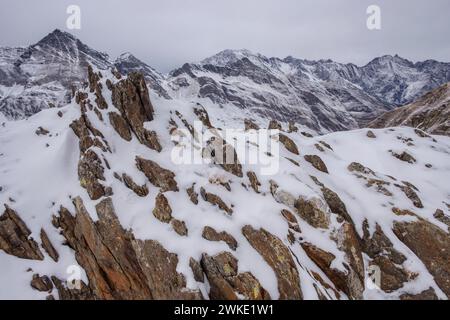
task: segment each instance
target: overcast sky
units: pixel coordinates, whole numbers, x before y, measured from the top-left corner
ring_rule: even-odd
[[[113,58],[127,50],[157,69],[166,72],[186,62],[199,61],[224,49],[248,49],[269,56],[285,57],[289,55],[309,59],[331,59],[341,62],[353,62],[361,66],[380,54],[398,54],[413,61],[431,59],[450,61],[450,0],[147,0],[0,0],[0,45],[15,46],[33,44],[55,28],[70,32],[95,49],[109,53]],[[67,30],[66,25],[66,7],[72,3],[81,7],[81,30]],[[366,8],[373,3],[381,8],[381,30],[371,31],[366,28]]]

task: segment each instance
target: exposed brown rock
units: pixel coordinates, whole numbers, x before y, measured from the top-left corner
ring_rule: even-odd
[[[245,131],[254,130],[258,130],[260,129],[258,125],[254,123],[251,119],[245,119],[244,122],[245,127]]]
[[[320,171],[325,172],[323,173],[328,173],[328,170],[325,164],[319,156],[315,155],[305,155],[304,158],[307,161],[315,168]]]
[[[131,141],[132,138],[130,129],[127,122],[126,121],[121,115],[115,112],[108,112],[109,120],[112,126],[116,131],[123,139],[127,141]]]
[[[189,264],[194,276],[194,278],[197,282],[201,282],[204,283],[204,275],[203,270],[199,262],[194,259],[191,257],[189,261]]]
[[[423,208],[423,205],[420,199],[415,191],[411,187],[407,185],[403,185],[395,184],[395,186],[402,190],[407,197],[411,200],[415,207],[419,208]]]
[[[448,297],[450,297],[450,239],[449,234],[427,221],[419,218],[416,222],[394,222],[393,230],[396,236],[417,255],[433,276],[437,284]]]
[[[49,256],[56,262],[58,262],[59,256],[58,252],[56,250],[49,239],[44,229],[41,229],[40,235],[42,246]]]
[[[376,135],[372,132],[374,131],[368,130],[366,134],[367,137],[372,138],[376,138]]]
[[[213,128],[213,127],[210,121],[209,116],[207,112],[204,107],[198,104],[197,103],[197,107],[194,108],[194,113],[207,129]]]
[[[248,171],[247,173],[247,177],[249,178],[252,189],[257,193],[259,193],[259,188],[261,185],[261,184],[258,179],[256,175],[253,171]]]
[[[301,132],[302,135],[306,137],[311,138],[313,137],[313,135],[307,132]]]
[[[289,125],[288,132],[298,132],[298,127],[295,126],[295,122],[294,124],[291,120],[288,125]]]
[[[38,135],[45,135],[49,134],[49,131],[40,126],[40,127],[35,131],[36,135],[40,136]]]
[[[198,194],[199,193],[195,192],[195,184],[193,184],[190,188],[186,189],[188,195],[192,203],[193,203],[197,205],[198,203]]]
[[[143,197],[147,196],[149,192],[149,191],[146,185],[144,184],[141,186],[137,185],[131,177],[124,173],[123,172],[122,177],[123,181],[126,186],[137,194],[138,196]]]
[[[92,293],[91,298],[98,299],[198,299],[202,297],[198,291],[190,291],[185,288],[185,278],[176,271],[178,260],[177,256],[164,249],[158,242],[151,240],[135,240],[131,232],[123,230],[117,218],[110,198],[104,199],[96,206],[98,221],[94,223],[84,206],[80,198],[75,198],[74,203],[77,215],[73,216],[66,208],[61,208],[59,217],[54,219],[54,225],[60,228],[70,247],[74,250],[77,261],[85,270],[89,281],[89,289]],[[63,298],[73,298],[72,294],[54,282],[59,292],[63,294]]]
[[[436,294],[434,289],[430,287],[430,288],[418,294],[403,294],[400,296],[400,300],[438,300],[438,298]]]
[[[397,266],[388,258],[384,256],[379,255],[374,258],[370,263],[371,267],[372,265],[378,266],[381,273],[380,276],[380,288],[384,291],[389,293],[397,290],[404,286],[402,285],[409,280],[409,276],[404,269]]]
[[[321,140],[320,139],[319,143],[327,148],[328,148],[328,149],[333,151],[332,147],[327,143],[325,141]]]
[[[175,232],[181,236],[187,236],[188,234],[188,230],[186,226],[184,221],[181,221],[177,219],[172,219],[171,222],[171,224]]]
[[[202,237],[207,240],[212,241],[224,241],[232,250],[236,250],[238,244],[234,237],[232,236],[228,233],[224,231],[218,232],[213,228],[208,226],[205,226],[202,233]]]
[[[281,213],[285,219],[287,221],[290,228],[291,229],[297,232],[299,232],[301,231],[296,218],[291,212],[285,209],[284,209],[280,211],[282,212]]]
[[[416,159],[411,155],[407,152],[405,151],[400,154],[396,153],[392,151],[390,151],[393,156],[398,159],[402,161],[407,162],[411,164],[415,163],[416,161]]]
[[[38,245],[30,236],[31,232],[23,221],[14,210],[10,208],[5,203],[5,211],[0,217],[0,250],[2,250],[6,253],[20,258],[34,260],[43,260],[44,256],[40,250]]]
[[[177,191],[179,190],[175,179],[175,175],[172,171],[165,169],[161,167],[155,162],[151,160],[147,160],[137,156],[136,159],[136,165],[138,169],[144,173],[151,183],[157,187],[161,188],[161,192],[172,191]]]
[[[52,276],[51,279],[57,290],[59,295],[59,300],[77,300],[75,301],[84,300],[93,300],[98,299],[92,292],[91,290],[84,282],[80,281],[80,289],[75,288],[71,289],[66,286],[63,282],[55,276]],[[46,300],[54,300],[54,296],[49,296]]]
[[[434,214],[433,216],[438,220],[443,223],[447,225],[449,228],[450,230],[450,218],[449,216],[444,214],[443,210],[439,209],[437,209]]]
[[[213,205],[217,205],[220,209],[224,211],[229,215],[233,214],[233,210],[226,205],[220,197],[214,194],[207,192],[203,187],[200,189],[200,193],[204,201],[210,202]]]
[[[30,284],[33,289],[43,292],[48,292],[52,290],[53,288],[53,284],[48,276],[39,276],[39,274],[34,274],[32,280]]]
[[[236,151],[233,146],[229,144],[224,140],[218,136],[216,136],[207,141],[207,146],[202,150],[203,157],[208,158],[214,163],[221,166],[224,170],[238,177],[243,177],[242,166],[239,161]]]
[[[284,245],[282,241],[264,229],[256,230],[248,225],[243,227],[242,233],[253,247],[259,253],[275,272],[277,278],[279,291],[280,295],[280,299],[284,300],[288,299],[293,300],[303,299],[298,271],[288,248]]]
[[[356,172],[363,173],[369,175],[375,175],[374,171],[373,171],[369,168],[364,166],[361,164],[356,162],[352,162],[347,168],[350,172]]]
[[[297,146],[294,141],[289,138],[289,137],[285,135],[280,133],[279,136],[279,141],[284,145],[287,150],[296,155],[299,155],[299,151]]]
[[[92,200],[96,200],[105,195],[106,193],[105,187],[98,180],[105,180],[104,175],[104,169],[100,159],[94,151],[89,149],[84,153],[80,155],[80,159],[78,165],[78,173],[80,184],[87,191],[89,196]]]
[[[153,210],[153,215],[159,220],[163,222],[168,223],[172,220],[172,210],[170,206],[166,197],[161,193],[159,193],[156,197],[155,202],[155,206]]]
[[[276,120],[272,120],[269,122],[268,129],[271,130],[278,130],[282,131],[282,127],[280,123]]]
[[[340,198],[337,193],[336,193],[330,189],[324,186],[321,189],[322,192],[325,200],[327,203],[330,209],[333,213],[338,215],[344,219],[346,221],[353,224],[353,221],[351,217],[348,213],[346,207],[344,203]]]
[[[210,286],[209,298],[215,300],[238,300],[237,292],[242,295],[247,299],[256,300],[266,300],[270,299],[270,296],[266,290],[262,287],[257,279],[250,272],[238,273],[238,266],[236,258],[227,252],[224,252],[212,257],[206,254],[202,254],[201,265],[208,279]]]
[[[319,198],[305,199],[300,197],[295,203],[295,207],[299,216],[309,223],[312,226],[316,228],[323,228],[325,229],[329,227],[330,223],[330,213],[323,211],[324,207]]]

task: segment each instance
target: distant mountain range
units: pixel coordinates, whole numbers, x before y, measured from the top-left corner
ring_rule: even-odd
[[[91,64],[98,69],[115,69],[125,75],[132,71],[142,71],[152,93],[164,99],[178,99],[201,103],[208,108],[234,106],[259,119],[276,119],[284,122],[291,121],[305,126],[318,133],[352,129],[366,124],[381,114],[413,101],[425,93],[445,83],[450,81],[450,64],[431,60],[414,63],[398,56],[385,56],[377,58],[362,67],[351,64],[343,64],[328,60],[311,61],[288,57],[284,59],[270,58],[244,50],[225,50],[198,63],[186,64],[165,76],[129,53],[123,54],[114,61],[106,54],[92,49],[70,34],[56,29],[40,41],[26,48],[0,48],[0,110],[8,119],[20,119],[31,115],[47,107],[64,105],[70,101],[72,87],[79,87],[86,75],[87,64]]]

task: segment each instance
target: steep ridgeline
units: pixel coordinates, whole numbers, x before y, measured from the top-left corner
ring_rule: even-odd
[[[280,142],[279,170],[269,175],[262,174],[261,166],[247,163],[222,136],[218,120],[198,104],[160,98],[151,101],[143,74],[131,73],[127,78],[90,68],[86,85],[79,89],[69,104],[59,109],[44,110],[26,120],[0,124],[0,203],[6,206],[0,217],[0,284],[9,290],[0,290],[0,298],[63,299],[431,299],[447,299],[450,295],[449,179],[450,139],[446,137],[429,137],[409,128],[347,131],[316,137],[300,133],[293,125],[287,130],[274,120],[269,127],[283,130],[269,138]],[[184,151],[197,150],[209,161],[202,164],[182,164],[172,161],[174,146]],[[205,152],[213,141],[233,153],[233,163],[219,164],[216,153]],[[199,139],[208,127],[215,137],[206,143]],[[262,144],[246,143],[244,153],[258,151]],[[78,288],[67,284],[77,274],[82,275]],[[257,129],[257,125],[248,119],[244,124],[248,133]],[[202,121],[203,127],[196,126],[195,121]],[[264,153],[267,159],[275,154]]]
[[[0,112],[10,119],[20,119],[31,116],[43,109],[56,106],[60,107],[69,103],[73,95],[73,91],[80,86],[87,76],[86,71],[89,64],[101,69],[111,69],[116,67],[124,74],[138,69],[143,72],[147,81],[152,87],[155,93],[167,96],[163,89],[159,87],[162,76],[144,63],[129,55],[123,55],[115,61],[111,61],[108,55],[97,51],[86,45],[69,33],[56,29],[37,43],[25,48],[0,48]]]
[[[380,128],[398,126],[408,126],[420,129],[432,134],[445,135],[450,136],[450,83],[448,83],[426,94],[413,103],[407,105],[393,110],[382,115],[370,123],[368,127],[376,128]]]
[[[444,63],[429,61],[415,64],[397,56],[385,56],[375,59],[362,68],[352,64],[342,64],[329,60],[311,61],[297,59],[290,57],[284,59],[270,58],[244,50],[226,50],[197,64],[187,64],[171,73],[168,84],[177,94],[190,99],[207,98],[219,105],[225,106],[231,104],[245,110],[250,110],[264,118],[272,118],[287,122],[292,121],[302,124],[319,133],[330,132],[356,128],[367,123],[378,115],[395,107],[412,101],[424,93],[450,80],[450,63]]]

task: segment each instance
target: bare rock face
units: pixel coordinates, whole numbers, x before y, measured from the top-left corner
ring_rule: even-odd
[[[315,155],[305,155],[304,158],[307,161],[315,168],[320,171],[325,172],[323,173],[328,173],[328,170],[325,164],[319,156]]]
[[[249,178],[252,189],[257,193],[259,193],[259,188],[261,185],[261,184],[258,179],[256,175],[253,171],[248,171],[247,173],[247,177]]]
[[[88,149],[85,153],[80,156],[78,167],[78,173],[80,184],[88,192],[89,196],[92,200],[96,200],[105,195],[106,193],[105,187],[98,180],[105,180],[104,175],[104,169],[101,161],[97,154],[92,150]]]
[[[145,184],[141,186],[137,185],[131,177],[124,173],[123,172],[122,177],[123,181],[126,186],[137,194],[138,196],[143,197],[147,196],[149,192],[149,191],[146,185]]]
[[[151,183],[157,187],[161,188],[161,192],[172,191],[177,191],[179,190],[175,179],[175,175],[172,171],[165,169],[161,167],[155,162],[151,160],[147,160],[140,157],[136,157],[136,165],[138,169],[144,173]]]
[[[405,151],[400,154],[396,153],[392,151],[391,150],[391,154],[396,158],[402,161],[407,162],[411,164],[415,163],[416,161],[416,159],[411,155],[407,152]]]
[[[58,262],[59,258],[59,254],[58,253],[52,244],[47,234],[44,229],[41,229],[40,235],[42,246],[49,256],[56,262]]]
[[[219,165],[226,171],[238,177],[243,177],[242,166],[239,161],[237,153],[233,146],[229,144],[219,136],[216,136],[207,141],[207,146],[202,150],[203,157],[208,158],[215,164]]]
[[[52,290],[53,288],[53,284],[49,277],[47,276],[41,276],[38,274],[34,274],[32,280],[30,284],[33,289],[43,292],[47,292]]]
[[[199,262],[193,258],[191,257],[189,261],[189,265],[193,273],[194,277],[194,279],[198,282],[204,283],[204,275],[203,270]]]
[[[212,205],[216,205],[228,215],[232,215],[233,211],[220,197],[214,194],[208,192],[202,187],[200,191],[200,193],[204,201],[206,201],[212,204]]]
[[[309,223],[312,226],[316,228],[323,228],[325,229],[329,227],[330,223],[330,214],[325,211],[324,205],[319,198],[308,199],[304,199],[300,197],[295,203],[295,207],[299,216]]]
[[[172,219],[171,222],[171,224],[175,232],[181,236],[187,236],[188,234],[188,230],[186,226],[185,222],[177,219]]]
[[[255,300],[270,300],[270,295],[260,284],[258,280],[249,272],[241,273],[238,272],[238,261],[234,256],[227,252],[223,252],[213,257],[206,254],[202,254],[201,266],[207,276],[210,286],[209,299],[230,300],[238,300],[237,293],[244,296],[246,299]]]
[[[395,184],[395,186],[402,190],[405,195],[410,199],[415,207],[419,208],[423,208],[423,205],[420,199],[417,194],[410,185],[403,185]]]
[[[195,185],[194,183],[191,187],[186,190],[187,193],[192,203],[196,204],[197,206],[198,202],[198,194],[195,190]]]
[[[153,215],[159,220],[163,222],[168,223],[172,220],[172,210],[170,206],[166,197],[161,193],[159,193],[156,198],[155,201],[155,206],[153,210]]]
[[[254,123],[251,119],[245,119],[244,121],[245,131],[254,130],[258,130],[260,129],[258,125]]]
[[[278,130],[282,131],[282,127],[280,123],[276,120],[272,120],[269,122],[268,129],[271,130]]]
[[[132,138],[130,129],[127,122],[126,121],[121,115],[115,112],[112,112],[108,113],[110,123],[112,126],[116,131],[123,139],[127,141],[131,141]]]
[[[114,105],[121,113],[122,118],[127,122],[129,126],[140,142],[150,148],[159,152],[162,148],[156,136],[155,132],[147,130],[144,126],[144,122],[153,120],[153,116],[154,110],[150,100],[147,87],[143,75],[139,73],[131,72],[126,79],[121,80],[112,86],[112,101]]]
[[[85,208],[80,198],[75,198],[74,203],[77,215],[73,216],[66,208],[61,208],[59,217],[54,217],[54,225],[60,229],[68,244],[74,251],[78,263],[85,269],[89,282],[89,288],[85,288],[83,297],[93,299],[201,299],[201,294],[197,291],[186,290],[184,277],[176,271],[178,260],[177,256],[164,249],[158,242],[151,240],[142,241],[135,239],[132,233],[123,229],[116,215],[110,198],[103,199],[96,207],[98,221],[94,222]],[[67,291],[61,283],[58,284],[54,282],[62,299],[78,298],[73,296],[73,292]]]
[[[322,192],[325,200],[329,207],[331,211],[339,216],[349,223],[353,224],[353,221],[346,208],[345,204],[340,198],[337,193],[336,193],[330,189],[324,186],[321,189]]]
[[[259,253],[275,272],[278,282],[278,287],[280,294],[280,299],[285,300],[298,300],[303,299],[298,271],[295,264],[292,256],[288,248],[284,245],[282,241],[264,229],[256,230],[248,225],[242,228],[242,233],[253,247]]]
[[[31,232],[23,221],[14,210],[10,208],[5,203],[5,211],[0,217],[0,250],[2,250],[6,253],[23,259],[38,260],[43,260],[44,256],[40,250],[38,245],[30,236]]]
[[[400,300],[439,300],[436,294],[434,289],[430,287],[430,288],[418,294],[404,294],[400,296]]]
[[[372,139],[376,138],[376,135],[372,132],[374,131],[368,130],[366,134],[366,135],[368,138],[372,138]]]
[[[279,136],[279,141],[284,145],[287,150],[296,155],[299,155],[299,151],[297,146],[294,141],[289,138],[289,137],[285,135],[280,133]]]
[[[449,234],[427,221],[419,218],[416,222],[394,222],[393,230],[396,236],[417,255],[434,277],[437,284],[448,297],[450,297],[450,238]]]
[[[434,214],[433,216],[438,220],[443,223],[447,225],[449,230],[450,230],[450,217],[443,212],[443,210],[439,209],[437,209]]]
[[[234,237],[232,236],[228,233],[224,231],[218,232],[213,228],[208,226],[207,226],[203,228],[202,236],[203,238],[210,241],[224,241],[232,250],[236,250],[238,244]]]

